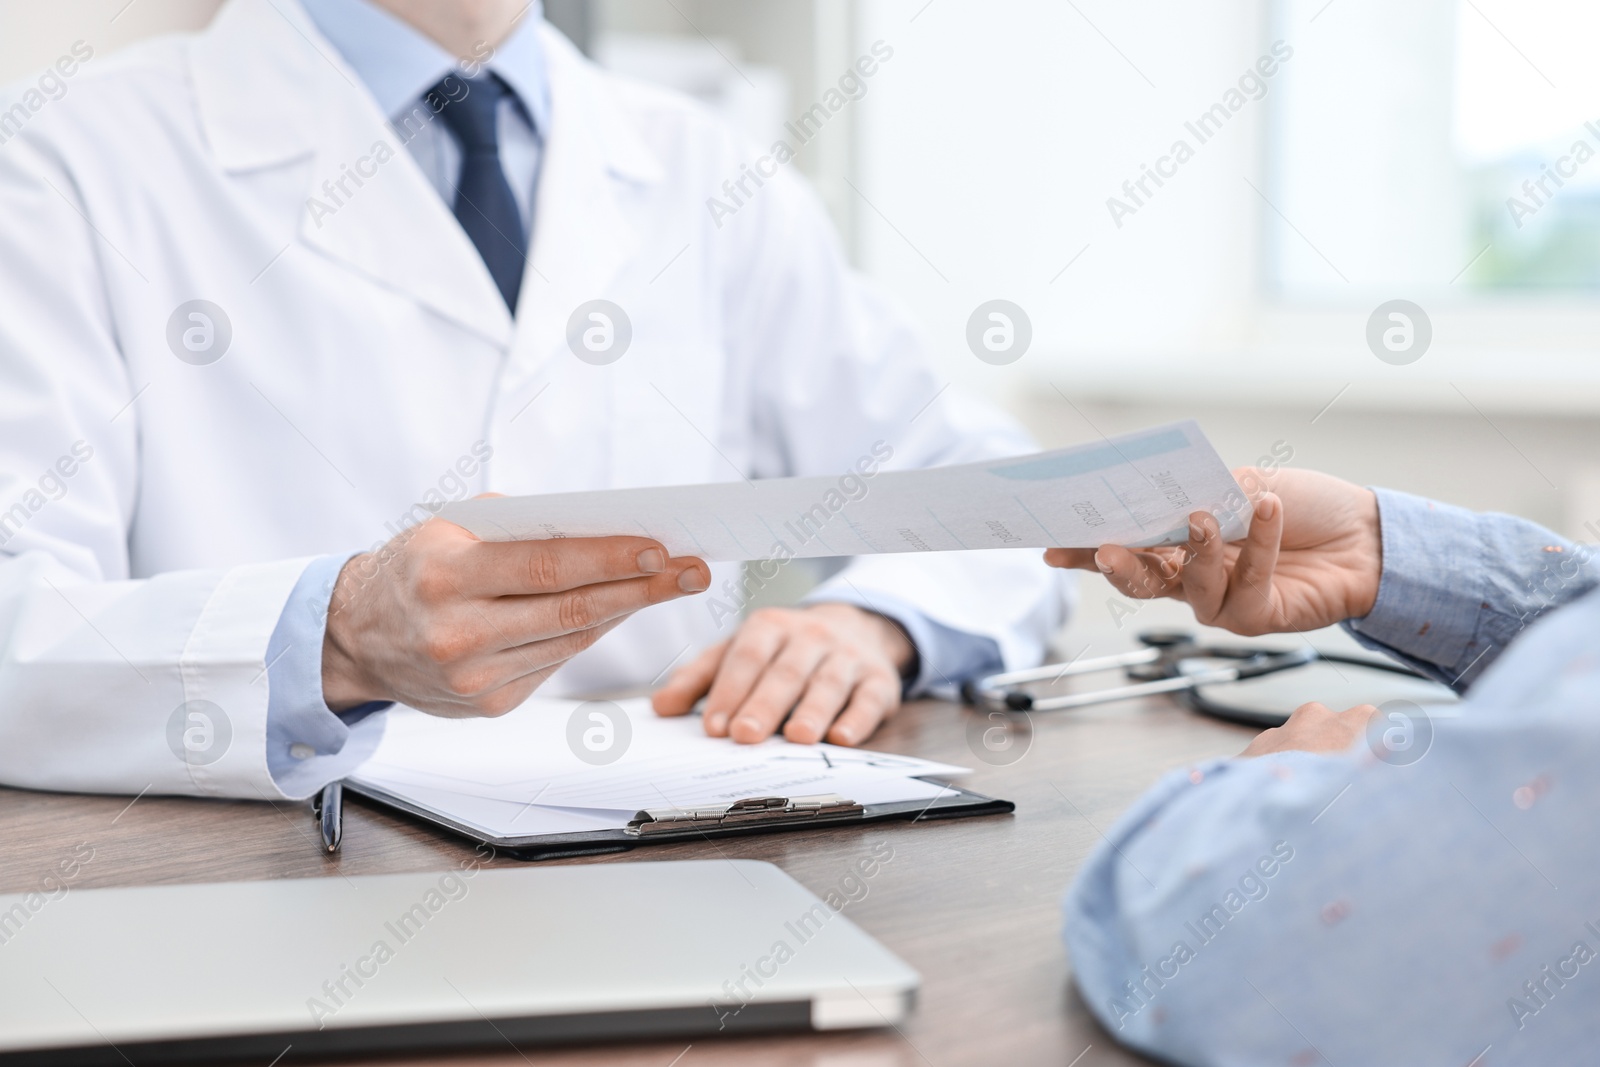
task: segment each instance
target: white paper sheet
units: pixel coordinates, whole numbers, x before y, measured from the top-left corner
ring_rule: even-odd
[[[390,712],[381,746],[351,779],[464,823],[496,838],[621,828],[641,809],[725,804],[753,796],[795,796],[834,792],[862,804],[932,801],[949,791],[917,776],[965,774],[966,768],[910,757],[825,745],[799,745],[775,738],[754,746],[705,736],[699,716],[657,717],[644,699],[594,703],[609,715],[626,717],[627,747],[615,762],[597,766],[580,759],[569,743],[569,722],[587,706],[579,701],[533,699],[506,716],[493,719],[446,720],[399,707]]]
[[[970,464],[920,470],[707,484],[469,500],[448,504],[440,514],[488,541],[636,534],[658,539],[673,553],[717,561],[1001,548],[1094,547],[1107,543],[1140,546],[1179,543],[1187,538],[1187,515],[1201,509],[1217,515],[1225,540],[1247,533],[1250,508],[1246,498],[1196,423],[1186,421],[1050,452]]]

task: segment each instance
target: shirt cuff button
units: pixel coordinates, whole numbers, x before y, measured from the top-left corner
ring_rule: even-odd
[[[309,744],[302,742],[296,742],[289,746],[289,754],[293,759],[302,761],[310,758],[316,754],[315,749]]]

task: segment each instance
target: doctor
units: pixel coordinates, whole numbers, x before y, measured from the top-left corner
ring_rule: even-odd
[[[520,0],[230,0],[204,34],[164,38],[103,59],[87,41],[0,105],[0,405],[0,782],[33,788],[299,798],[348,773],[375,748],[390,701],[445,715],[503,714],[529,696],[659,683],[657,710],[678,715],[709,690],[706,729],[752,742],[780,727],[793,739],[859,743],[908,691],[1035,659],[1064,614],[1063,587],[1024,553],[875,558],[854,563],[798,609],[757,613],[734,633],[747,590],[733,568],[674,558],[643,537],[489,545],[432,516],[446,501],[485,491],[524,494],[944,464],[1027,449],[1026,436],[997,414],[942,390],[904,317],[847,268],[815,199],[785,172],[753,188],[732,217],[712,218],[704,206],[748,157],[726,131],[690,102],[598,71]]]

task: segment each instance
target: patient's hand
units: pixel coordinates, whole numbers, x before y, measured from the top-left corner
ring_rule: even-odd
[[[1247,635],[1310,630],[1369,614],[1376,599],[1382,565],[1378,507],[1373,492],[1325,474],[1304,470],[1239,468],[1234,473],[1241,483],[1267,487],[1255,500],[1255,516],[1246,540],[1223,544],[1215,517],[1202,511],[1190,515],[1190,541],[1179,547],[1132,550],[1110,545],[1095,549],[1049,549],[1044,557],[1054,567],[1100,570],[1121,593],[1134,598],[1168,597],[1189,602],[1198,621]]]
[[[1334,712],[1324,704],[1312,702],[1297,708],[1283,726],[1262,731],[1241,753],[1241,757],[1255,757],[1283,751],[1342,752],[1350,748],[1364,732],[1370,719],[1380,710],[1371,704],[1360,705],[1343,712]]]
[[[845,603],[823,604],[797,609],[768,608],[753,613],[730,639],[716,644],[676,672],[652,698],[659,715],[685,715],[699,698],[705,695],[704,724],[707,733],[747,743],[764,740],[782,726],[784,737],[799,744],[825,740],[842,745],[859,744],[900,706],[901,672],[914,658],[915,648],[900,627],[887,618]]]

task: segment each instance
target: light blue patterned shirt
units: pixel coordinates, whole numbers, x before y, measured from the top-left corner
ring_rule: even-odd
[[[1087,862],[1065,901],[1065,935],[1075,976],[1089,1008],[1122,1042],[1177,1064],[1474,1065],[1593,1063],[1600,1037],[1600,778],[1600,593],[1590,551],[1520,519],[1475,513],[1380,490],[1384,571],[1374,611],[1348,628],[1362,640],[1469,692],[1456,718],[1433,720],[1431,747],[1409,764],[1383,759],[1365,739],[1344,754],[1284,753],[1257,759],[1221,760],[1174,772],[1134,804]]]

